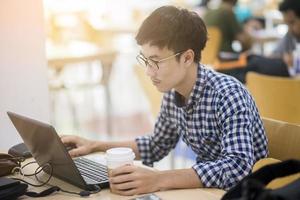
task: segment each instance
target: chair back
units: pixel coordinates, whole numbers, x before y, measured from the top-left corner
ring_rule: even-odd
[[[300,125],[300,79],[296,79],[279,77],[264,75],[253,72],[247,72],[246,79],[247,87],[254,98],[260,112],[261,116],[265,117],[279,120]]]
[[[202,64],[208,64],[213,65],[216,60],[217,59],[220,48],[221,40],[221,32],[219,28],[212,26],[211,27],[207,27],[208,35],[208,40],[206,44],[206,46],[202,52],[201,55],[202,56],[201,61]]]
[[[269,156],[267,157],[274,158],[279,160],[296,159],[300,159],[300,126],[268,118],[263,118],[263,122],[265,130],[267,135],[268,140],[268,144]]]

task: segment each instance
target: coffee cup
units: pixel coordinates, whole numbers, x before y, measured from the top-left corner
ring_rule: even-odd
[[[106,151],[106,158],[108,170],[111,170],[124,165],[129,164],[133,164],[133,161],[135,157],[135,155],[132,149],[130,148],[122,147],[118,147],[120,148],[112,148]]]
[[[129,164],[133,165],[134,157],[135,159],[135,154],[131,148],[121,147],[117,148],[112,148],[106,151],[106,158],[108,170],[108,174],[110,178],[111,174],[111,170],[112,170],[121,166],[123,166]],[[114,191],[110,188],[113,193]]]

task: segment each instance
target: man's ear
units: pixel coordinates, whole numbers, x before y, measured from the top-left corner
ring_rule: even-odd
[[[186,63],[186,66],[190,66],[194,61],[194,51],[190,49],[189,49],[183,53],[182,58],[185,65]]]

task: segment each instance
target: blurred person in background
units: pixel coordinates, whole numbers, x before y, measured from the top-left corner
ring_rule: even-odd
[[[263,74],[277,76],[286,77],[290,77],[295,75],[293,67],[293,52],[296,48],[296,44],[300,42],[300,0],[283,0],[279,5],[279,9],[283,15],[284,23],[288,25],[288,31],[286,34],[277,44],[271,55],[269,57],[254,55],[248,55],[247,60],[247,65],[243,68],[227,70],[218,70],[221,72],[235,77],[243,83],[245,83],[245,79],[247,72],[252,71],[257,72]]]
[[[171,189],[209,187],[227,189],[232,187],[245,176],[249,174],[256,161],[267,156],[267,140],[261,119],[253,99],[243,85],[233,78],[206,68],[200,64],[201,52],[204,48],[207,40],[207,32],[205,24],[199,16],[194,12],[172,6],[165,6],[155,10],[150,16],[145,19],[138,32],[136,40],[141,49],[137,59],[148,75],[157,90],[164,93],[160,112],[156,121],[153,133],[148,135],[138,137],[134,140],[117,142],[101,141],[94,141],[74,136],[63,136],[62,141],[68,145],[73,145],[77,147],[69,152],[71,156],[79,156],[98,151],[103,151],[115,147],[129,147],[133,149],[137,159],[141,159],[145,165],[152,166],[154,162],[158,161],[168,155],[170,151],[174,149],[180,138],[194,151],[197,156],[196,162],[191,168],[159,171],[131,165],[123,166],[112,170],[110,174],[110,184],[113,192],[123,195],[133,195]]]
[[[212,9],[207,11],[204,17],[204,21],[207,27],[212,26],[219,28],[221,32],[222,36],[220,48],[219,52],[235,52],[232,47],[232,43],[236,40],[240,42],[242,47],[242,51],[244,51],[250,49],[252,44],[252,39],[250,35],[245,31],[244,30],[242,24],[240,24],[236,17],[233,9],[237,2],[237,0],[222,0],[222,2],[218,8],[216,9]]]
[[[297,43],[300,43],[300,1],[298,0],[284,0],[279,6],[279,10],[282,12],[284,21],[288,26],[288,31],[284,37],[279,41],[271,56],[273,57],[280,58],[284,59],[284,60],[289,67],[293,65],[293,57],[292,53],[295,49]]]
[[[293,52],[296,48],[296,44],[300,42],[300,0],[283,0],[279,5],[279,9],[283,15],[284,22],[288,27],[288,31],[285,35],[277,44],[275,48],[271,54],[270,57],[266,58],[255,56],[251,59],[249,59],[249,63],[246,71],[254,71],[265,74],[286,77],[290,77],[295,75],[293,71]]]

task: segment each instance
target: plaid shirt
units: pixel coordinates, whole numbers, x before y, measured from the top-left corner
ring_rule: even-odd
[[[205,68],[199,65],[197,79],[187,104],[184,104],[183,98],[180,94],[173,90],[165,94],[162,103],[160,112],[155,125],[154,132],[152,135],[138,137],[136,140],[141,158],[144,164],[152,166],[153,162],[161,160],[164,157],[175,147],[180,137],[197,154],[196,164],[192,167],[196,172],[205,187],[215,187],[224,189],[228,189],[232,187],[250,172],[254,163],[258,160],[267,156],[267,141],[262,122],[255,104],[251,96],[241,83],[230,77]]]

